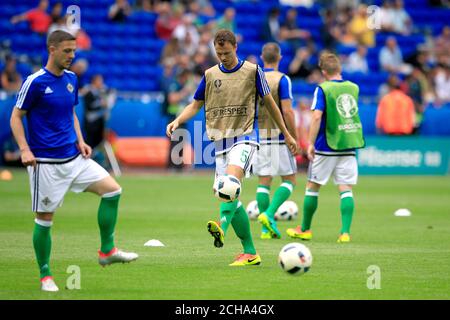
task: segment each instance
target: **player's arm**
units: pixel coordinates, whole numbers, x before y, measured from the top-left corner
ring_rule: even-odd
[[[323,113],[321,110],[314,110],[312,114],[311,125],[310,123],[309,139],[309,143],[307,151],[308,158],[311,162],[312,161],[315,155],[315,148],[314,146],[317,138],[321,123],[321,121]]]
[[[293,138],[297,141],[297,132],[295,124],[295,118],[294,111],[292,105],[292,100],[290,99],[284,99],[282,100],[281,101],[281,108],[283,113],[284,121],[289,132]]]
[[[166,133],[168,137],[171,137],[172,133],[182,124],[186,122],[196,115],[202,107],[205,101],[201,100],[196,100],[194,99],[181,113],[175,120],[168,124],[166,129]]]
[[[263,97],[265,106],[266,106],[269,113],[274,120],[276,124],[281,131],[285,137],[286,144],[287,144],[292,154],[295,155],[298,153],[298,149],[296,139],[291,135],[286,126],[283,120],[282,115],[271,94],[268,94]]]
[[[292,91],[292,86],[290,78],[285,74],[281,79],[279,86],[279,95],[280,95],[282,115],[287,128],[292,137],[297,141],[298,135],[297,137],[297,132],[295,122],[295,116],[294,111],[292,105],[293,98]]]
[[[81,130],[78,118],[74,109],[73,113],[74,121],[74,126],[77,137],[78,145],[79,149],[81,153],[84,158],[88,158],[91,156],[92,152],[92,148],[88,145],[85,143]]]
[[[23,124],[22,119],[26,114],[26,110],[22,110],[18,108],[14,107],[11,115],[10,122],[11,129],[15,139],[19,147],[21,153],[21,157],[22,163],[26,166],[32,165],[34,167],[36,164],[36,160],[33,153],[31,151],[25,136],[25,132]]]

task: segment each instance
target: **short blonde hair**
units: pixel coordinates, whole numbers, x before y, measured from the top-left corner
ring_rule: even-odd
[[[341,64],[339,59],[338,56],[333,53],[327,52],[323,53],[322,53],[319,59],[319,67],[321,70],[326,72],[329,76],[340,74],[341,72]]]

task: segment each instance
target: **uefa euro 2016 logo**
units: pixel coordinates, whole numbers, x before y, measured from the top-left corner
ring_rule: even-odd
[[[349,94],[343,94],[339,95],[336,101],[337,110],[341,116],[347,119],[352,118],[358,111],[357,103],[356,102],[353,96]]]

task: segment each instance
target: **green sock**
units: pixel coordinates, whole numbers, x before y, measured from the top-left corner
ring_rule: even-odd
[[[260,213],[264,212],[268,209],[270,202],[270,187],[268,186],[262,185],[258,185],[256,196],[257,203],[258,205],[258,209]],[[263,225],[262,228],[262,232],[267,234],[268,230],[268,229]]]
[[[342,225],[341,234],[344,233],[350,233],[350,227],[352,222],[352,218],[354,209],[354,201],[352,191],[345,191],[340,194],[341,198],[341,202],[340,207],[341,213]]]
[[[310,230],[313,216],[318,206],[318,197],[319,193],[314,191],[308,190],[306,190],[304,199],[303,212],[302,228],[300,229],[303,231]]]
[[[287,200],[293,191],[294,186],[293,185],[290,181],[283,181],[281,185],[277,188],[273,197],[273,199],[268,208],[266,211],[266,213],[269,217],[273,219],[275,214],[280,206]]]
[[[101,252],[107,254],[115,247],[114,242],[114,235],[115,227],[117,219],[118,211],[118,207],[120,196],[120,191],[114,192],[107,195],[103,195],[99,206],[98,213],[98,223],[100,231],[101,243]]]
[[[232,220],[238,205],[239,200],[233,200],[235,201],[221,203],[220,210],[220,224],[223,231],[225,235]]]
[[[240,238],[242,245],[244,249],[244,253],[251,254],[256,254],[256,250],[253,243],[252,238],[249,219],[246,210],[243,208],[242,203],[239,202],[238,207],[231,222],[236,235]]]
[[[35,219],[35,225],[33,235],[33,244],[40,272],[40,277],[41,279],[48,276],[52,276],[49,264],[51,249],[52,240],[51,239],[51,233],[50,233],[52,222]]]
[[[256,198],[258,206],[259,212],[261,213],[266,211],[269,206],[270,202],[270,187],[268,186],[262,185],[258,185],[257,189]]]

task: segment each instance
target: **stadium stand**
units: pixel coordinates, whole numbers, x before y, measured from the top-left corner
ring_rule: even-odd
[[[161,53],[167,41],[158,38],[155,32],[155,23],[158,17],[157,13],[134,9],[131,15],[122,23],[113,23],[108,18],[108,9],[115,1],[111,0],[80,0],[74,1],[62,0],[64,7],[75,4],[81,8],[81,25],[90,37],[92,42],[92,50],[78,52],[78,57],[87,59],[90,65],[85,77],[98,73],[103,75],[107,85],[119,90],[119,99],[108,124],[118,135],[129,136],[164,136],[165,119],[160,109],[161,99],[153,99],[152,103],[142,102],[142,95],[150,93],[157,94],[162,90],[160,79],[163,73],[163,67],[160,63]],[[12,25],[10,18],[35,6],[38,1],[30,0],[0,1],[0,38],[1,48],[10,48],[18,58],[17,69],[25,79],[33,70],[33,66],[40,66],[47,58],[45,43],[45,36],[31,32],[26,21]],[[201,23],[205,23],[221,16],[227,7],[235,7],[237,31],[244,40],[239,44],[238,53],[241,59],[251,55],[258,57],[263,43],[261,36],[263,26],[271,8],[276,7],[280,8],[280,22],[284,17],[289,7],[281,6],[277,0],[253,1],[227,1],[211,0],[216,17],[200,16]],[[430,7],[427,0],[405,1],[405,8],[414,22],[414,32],[409,35],[394,34],[405,59],[416,52],[419,45],[427,44],[430,38],[437,37],[448,24],[450,9]],[[359,84],[361,99],[360,111],[366,135],[376,134],[374,123],[380,87],[388,79],[388,74],[380,69],[379,60],[379,53],[386,39],[393,34],[384,32],[376,34],[376,45],[368,50],[367,59],[370,71],[368,74],[358,73],[344,73],[344,77]],[[450,104],[446,103],[437,106],[427,102],[424,109],[420,133],[424,135],[450,135]],[[323,47],[321,28],[323,24],[321,15],[325,1],[319,1],[310,8],[297,7],[298,17],[298,26],[311,33],[316,52],[311,63],[317,63],[317,54]],[[296,99],[311,99],[316,84],[306,80],[297,78],[292,81],[293,91]],[[5,126],[5,115],[13,101],[12,97],[0,96],[0,112],[2,121],[0,139],[8,130]],[[281,72],[286,72],[295,52],[291,46],[281,43],[283,58],[280,68]],[[355,50],[354,46],[338,44],[335,49],[343,58]],[[123,98],[123,92],[131,92],[135,98],[131,99]],[[370,4],[381,5],[382,0],[364,1]],[[5,66],[0,58],[0,71]],[[50,1],[50,6],[54,5],[55,1]]]

